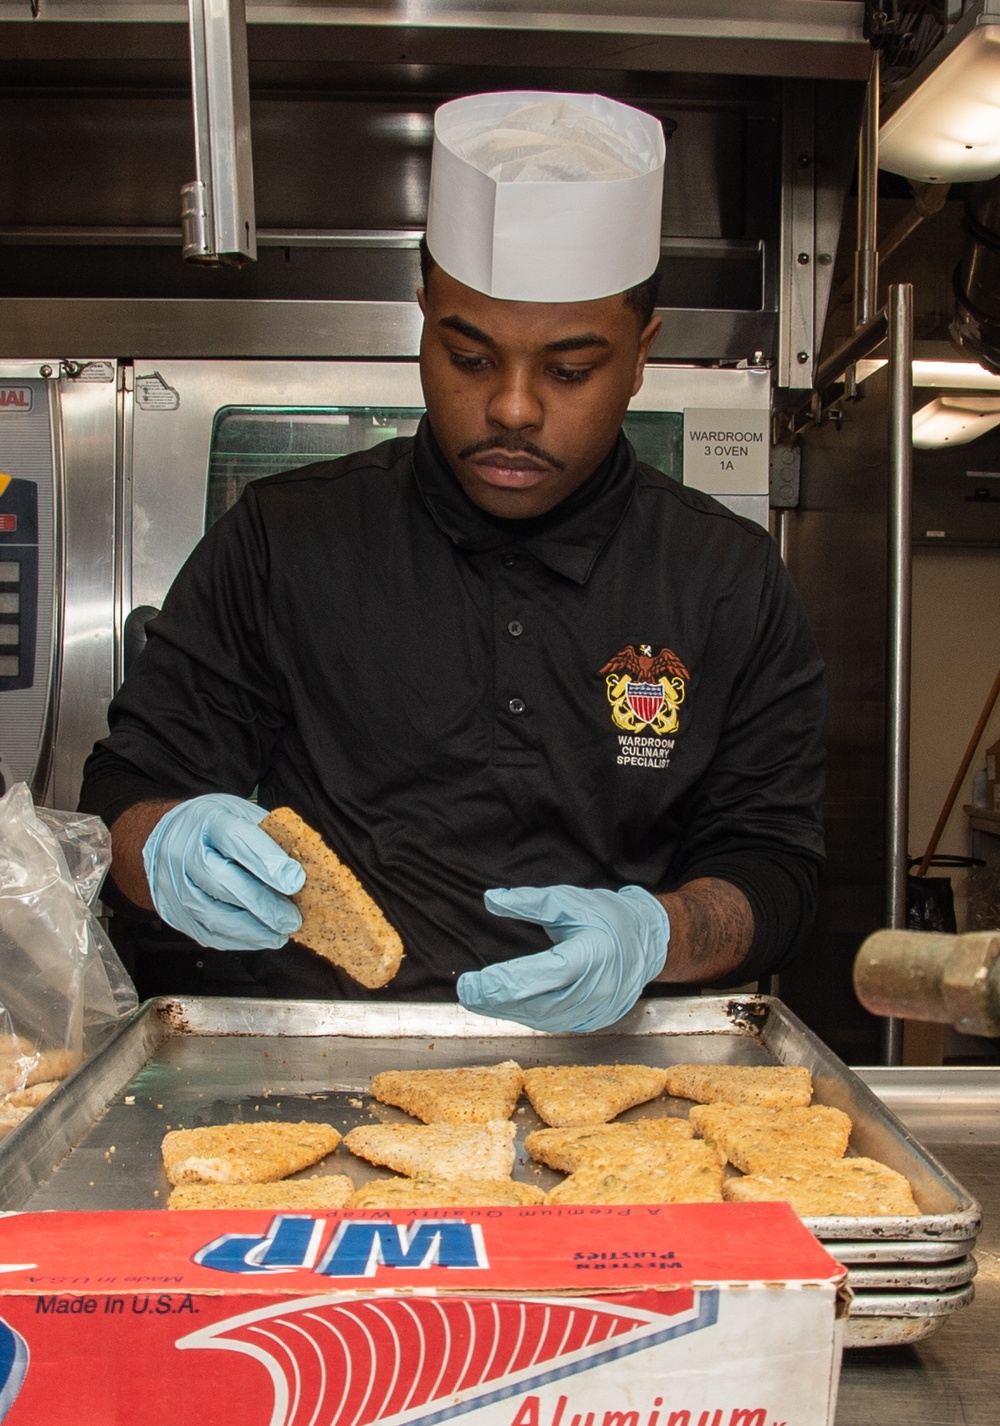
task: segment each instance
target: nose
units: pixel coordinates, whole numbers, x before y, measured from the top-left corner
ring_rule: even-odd
[[[499,372],[487,406],[487,418],[491,424],[504,430],[517,431],[528,429],[537,429],[542,425],[544,417],[543,407],[530,372],[516,368],[508,368]]]

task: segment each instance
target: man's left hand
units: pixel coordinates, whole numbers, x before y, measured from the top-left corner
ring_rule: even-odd
[[[615,891],[558,885],[540,888],[527,887],[486,891],[484,904],[495,914],[543,925],[554,944],[552,949],[463,974],[456,985],[460,1002],[469,1010],[552,1032],[588,1032],[614,1023],[634,1005],[646,984],[660,974],[666,962],[670,931],[669,916],[659,901],[637,885]]]

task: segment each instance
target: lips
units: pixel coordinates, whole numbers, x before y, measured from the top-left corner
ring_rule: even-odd
[[[498,487],[517,489],[528,488],[538,484],[551,472],[547,466],[523,455],[508,454],[501,451],[494,451],[478,457],[472,463],[479,477],[488,484]]]

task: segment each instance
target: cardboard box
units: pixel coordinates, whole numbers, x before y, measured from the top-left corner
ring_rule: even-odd
[[[63,1212],[11,1215],[0,1222],[0,1421],[20,1426],[369,1426],[374,1422],[434,1425],[456,1418],[475,1426],[825,1426],[833,1422],[845,1307],[844,1273],[785,1204],[724,1204],[659,1207],[554,1207],[376,1213],[274,1214],[266,1212]]]

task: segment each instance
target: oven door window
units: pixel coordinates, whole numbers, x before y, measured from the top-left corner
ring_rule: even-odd
[[[205,520],[206,530],[238,500],[247,484],[264,476],[353,453],[399,436],[412,436],[423,412],[415,408],[341,407],[308,409],[231,407],[218,411],[214,423],[210,455]],[[660,411],[630,411],[623,425],[640,461],[655,467],[680,483],[683,469],[683,413]]]
[[[264,476],[354,453],[396,437],[413,436],[423,411],[415,408],[341,407],[304,409],[231,407],[221,409],[215,417],[210,453],[205,520],[206,530],[238,500],[247,484]]]
[[[683,452],[684,412],[635,410],[627,412],[623,425],[624,431],[634,448],[639,461],[662,472],[679,483],[683,481]]]

